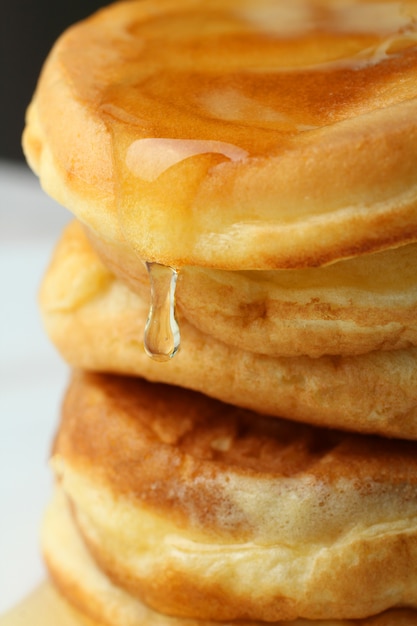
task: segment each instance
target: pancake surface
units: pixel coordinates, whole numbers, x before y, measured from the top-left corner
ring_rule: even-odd
[[[324,267],[297,270],[249,271],[228,271],[186,266],[180,269],[175,294],[176,306],[182,316],[202,332],[237,348],[271,356],[321,356],[325,354],[348,355],[362,354],[374,350],[401,349],[417,344],[417,244],[409,244],[394,249],[337,262]],[[95,239],[94,246],[107,267],[147,300],[150,291],[149,278],[145,264],[139,264],[135,256],[130,257],[113,247],[111,251]],[[74,223],[68,230],[67,238],[86,239],[79,223]]]
[[[47,191],[89,225],[94,236],[110,248],[115,245],[146,260],[178,267],[197,265],[228,269],[265,269],[316,266],[369,251],[374,251],[417,240],[417,123],[417,89],[416,2],[309,1],[239,0],[147,1],[119,2],[68,30],[56,44],[45,66],[28,116],[24,140],[26,156]]]
[[[124,590],[113,583],[97,565],[86,548],[72,515],[66,497],[59,488],[56,493],[47,511],[44,524],[42,541],[44,553],[51,576],[62,595],[74,606],[78,609],[77,615],[69,614],[70,621],[68,625],[75,626],[82,623],[88,626],[215,626],[218,622],[173,617],[157,613]],[[361,620],[352,620],[312,621],[301,619],[289,622],[275,622],[276,626],[394,626],[415,626],[417,616],[416,611],[404,609],[388,610],[380,615]],[[42,590],[50,609],[50,603],[57,606],[60,624],[67,608],[52,588]],[[5,620],[4,626],[21,626],[22,621]],[[240,622],[245,626],[260,626],[261,622]],[[95,619],[87,622],[85,615]]]
[[[179,616],[221,620],[242,619],[273,621],[301,617],[313,619],[365,617],[395,606],[416,607],[417,515],[417,458],[415,444],[324,431],[243,411],[180,388],[103,375],[76,373],[65,399],[60,427],[54,446],[52,463],[63,490],[71,501],[78,527],[95,560],[113,581],[158,610]]]
[[[148,302],[113,276],[96,255],[79,227],[72,225],[65,232],[44,279],[40,296],[42,314],[47,332],[67,362],[78,368],[141,376],[151,380],[189,387],[228,402],[260,412],[315,424],[417,440],[417,348],[398,350],[376,351],[354,357],[326,356],[314,359],[307,357],[272,357],[238,349],[201,332],[184,319],[179,318],[182,350],[168,363],[156,363],[144,353],[143,333],[148,313]]]

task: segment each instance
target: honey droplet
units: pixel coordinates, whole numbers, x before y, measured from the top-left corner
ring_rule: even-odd
[[[180,346],[180,336],[179,327],[175,318],[175,291],[177,279],[177,271],[173,268],[149,261],[146,265],[150,279],[151,295],[151,304],[144,335],[144,345],[146,353],[156,361],[167,361],[175,355]]]

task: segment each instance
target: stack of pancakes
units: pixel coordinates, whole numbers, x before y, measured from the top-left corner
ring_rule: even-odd
[[[25,154],[46,191],[76,214],[58,244],[41,289],[41,309],[49,336],[73,370],[52,454],[57,490],[45,519],[42,547],[53,582],[85,622],[109,626],[134,626],[157,623],[195,626],[230,621],[306,624],[417,624],[417,379],[417,4],[411,1],[299,0],[290,4],[280,0],[133,0],[114,4],[65,32],[49,54],[28,112],[24,141]]]

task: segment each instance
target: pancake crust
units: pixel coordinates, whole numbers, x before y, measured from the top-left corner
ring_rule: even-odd
[[[325,354],[344,355],[363,354],[374,350],[401,349],[417,344],[417,243],[398,248],[342,261],[323,267],[298,270],[248,271],[228,271],[186,266],[181,269],[176,290],[176,305],[182,316],[201,331],[227,344],[249,351],[272,356],[301,356],[319,357]],[[126,252],[114,246],[109,255],[109,248],[87,231],[87,235],[108,268],[147,300],[150,288],[145,264],[138,264],[137,256],[132,255],[128,260]],[[84,238],[79,223],[73,223],[67,237]]]
[[[172,615],[215,620],[252,620],[362,618],[393,607],[416,607],[417,535],[417,444],[320,430],[254,414],[186,390],[134,379],[76,372],[67,393],[51,460],[58,479],[71,502],[80,532],[97,562],[113,581],[154,608]]]
[[[43,282],[41,293],[41,307],[46,330],[66,361],[75,367],[141,376],[151,380],[189,387],[233,404],[277,416],[314,424],[413,439],[417,439],[417,349],[378,351],[351,357],[327,356],[315,359],[307,357],[271,357],[237,349],[200,332],[184,319],[179,319],[182,336],[180,353],[168,363],[156,363],[145,354],[143,347],[143,332],[148,311],[147,303],[106,269],[92,249],[71,227],[60,243]]]
[[[68,30],[58,41],[45,64],[28,114],[23,143],[26,156],[47,192],[75,213],[107,246],[118,245],[142,259],[176,267],[194,265],[228,269],[270,269],[315,266],[417,240],[417,66],[416,7],[414,2],[302,0],[292,3],[274,0],[194,0],[170,1],[136,0],[116,3]]]
[[[206,621],[172,617],[157,613],[118,587],[99,569],[86,548],[72,517],[65,496],[59,488],[48,508],[43,527],[43,548],[50,572],[61,594],[84,613],[78,613],[84,625],[86,618],[80,615],[89,615],[95,622],[88,621],[88,626],[171,626],[214,626],[216,623]],[[331,622],[319,620],[313,622],[303,619],[276,623],[276,626],[394,626],[415,626],[417,616],[415,611],[405,609],[389,610],[380,615],[361,620],[332,620]],[[259,622],[242,622],[243,626],[259,626]]]

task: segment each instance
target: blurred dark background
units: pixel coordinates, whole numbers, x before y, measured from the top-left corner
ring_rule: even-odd
[[[12,0],[2,2],[0,26],[0,118],[2,126],[0,130],[0,159],[24,160],[21,145],[21,136],[23,128],[25,111],[33,93],[42,64],[52,45],[59,35],[69,26],[110,2],[94,0]]]

